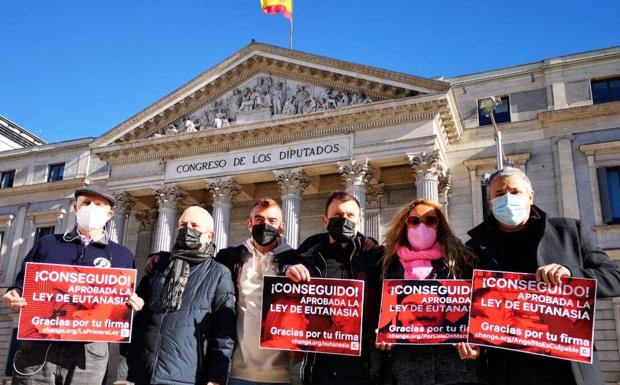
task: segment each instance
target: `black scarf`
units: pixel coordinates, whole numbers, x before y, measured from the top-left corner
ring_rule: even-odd
[[[161,286],[160,301],[161,307],[164,312],[171,312],[179,309],[182,302],[182,296],[188,281],[191,266],[202,263],[213,257],[215,249],[214,243],[210,243],[204,251],[196,250],[181,250],[173,249],[171,259],[166,268],[161,279]]]

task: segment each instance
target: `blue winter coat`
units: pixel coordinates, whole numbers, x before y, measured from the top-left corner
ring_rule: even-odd
[[[129,370],[128,380],[138,383],[163,384],[204,384],[214,382],[224,385],[228,381],[235,334],[235,299],[234,288],[229,269],[211,258],[205,262],[192,266],[179,310],[167,313],[162,311],[159,301],[161,287],[162,269],[156,268],[151,276],[144,276],[136,293],[145,300],[145,307],[135,316],[132,340],[127,358]],[[160,263],[169,259],[170,253],[160,253]]]
[[[28,262],[88,266],[95,266],[95,261],[97,266],[121,268],[134,268],[134,258],[132,253],[125,247],[114,242],[105,240],[92,241],[88,246],[84,247],[75,229],[65,234],[52,234],[44,236],[37,240],[32,248],[26,256],[22,264],[21,270],[17,276],[14,284],[11,288],[18,288],[22,291],[25,271],[25,264]]]

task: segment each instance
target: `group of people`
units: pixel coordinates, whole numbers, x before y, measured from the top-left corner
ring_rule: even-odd
[[[394,216],[381,243],[360,233],[361,207],[356,198],[344,192],[334,192],[328,198],[322,220],[326,232],[309,237],[295,250],[285,242],[281,207],[271,198],[262,199],[253,207],[247,221],[248,239],[240,245],[215,252],[213,219],[206,210],[193,205],[180,216],[177,239],[171,251],[163,251],[149,257],[146,274],[127,303],[137,311],[134,320],[132,341],[127,347],[128,380],[138,384],[216,384],[223,385],[286,384],[364,385],[377,384],[411,385],[442,384],[603,384],[596,354],[591,365],[468,344],[406,346],[375,343],[382,279],[470,279],[474,268],[537,274],[536,279],[557,285],[566,277],[596,278],[599,298],[620,295],[620,269],[598,248],[590,230],[574,219],[550,217],[534,204],[534,192],[527,176],[519,169],[507,167],[490,175],[487,200],[492,214],[468,233],[471,239],[465,244],[453,233],[439,203],[418,199],[401,208]],[[314,277],[358,279],[365,281],[361,357],[259,349],[263,279],[264,275],[284,275],[296,282],[308,281]],[[130,251],[108,240],[103,226],[112,217],[113,197],[102,189],[87,188],[76,191],[77,229],[67,234],[46,236],[37,241],[25,261],[93,266],[102,257],[113,267],[132,267]],[[99,384],[104,379],[107,350],[101,343],[51,343],[24,341],[14,360],[16,370],[12,384],[74,383]],[[2,298],[14,310],[27,304],[22,296],[23,268],[14,285]]]

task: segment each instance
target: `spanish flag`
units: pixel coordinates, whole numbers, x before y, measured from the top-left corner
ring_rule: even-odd
[[[287,19],[292,20],[293,16],[293,0],[261,0],[261,6],[263,13],[267,14],[271,14],[282,13]]]

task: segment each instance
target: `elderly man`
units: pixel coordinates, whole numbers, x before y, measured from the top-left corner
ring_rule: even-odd
[[[126,248],[109,240],[105,231],[105,225],[113,216],[114,197],[102,188],[95,185],[75,190],[76,200],[72,207],[77,217],[77,226],[63,235],[57,234],[45,236],[36,241],[24,260],[20,271],[14,284],[3,297],[3,301],[14,311],[28,305],[22,294],[26,262],[103,267],[134,268],[133,254]],[[108,358],[108,343],[96,342],[86,343],[27,341],[22,341],[21,346],[15,356],[14,363],[15,371],[12,384],[41,384],[45,383],[80,384],[92,384],[101,383],[105,375]],[[143,301],[134,293],[128,299],[128,304],[135,310],[142,309]]]
[[[481,269],[535,273],[538,280],[558,285],[564,277],[580,277],[596,279],[598,286],[597,295],[601,297],[620,296],[620,270],[597,245],[590,229],[584,227],[579,220],[567,218],[551,218],[534,204],[534,192],[528,177],[518,168],[506,167],[491,175],[488,186],[487,200],[492,213],[484,222],[470,231],[471,240],[467,243],[479,256]],[[588,385],[603,384],[600,368],[595,353],[592,365],[497,349],[488,349],[490,384],[529,384]],[[462,357],[475,352],[461,352]]]
[[[139,384],[194,384],[225,385],[228,380],[230,361],[234,345],[235,297],[230,271],[224,266],[214,260],[213,230],[214,224],[211,215],[201,207],[194,206],[185,210],[179,220],[176,242],[171,253],[159,252],[159,260],[150,275],[143,278],[137,291],[145,300],[147,306],[134,320],[133,337],[128,354],[129,380]]]
[[[305,240],[299,248],[301,263],[293,264],[286,270],[286,275],[294,281],[308,281],[311,274],[325,278],[364,279],[365,280],[362,352],[361,357],[320,354],[308,354],[304,360],[302,378],[303,384],[340,385],[359,385],[370,384],[380,369],[375,363],[376,351],[374,345],[374,331],[378,322],[379,296],[380,289],[379,285],[379,262],[383,255],[384,250],[374,239],[368,238],[359,232],[361,221],[361,207],[356,198],[344,192],[334,192],[328,198],[322,222],[327,232],[314,235]]]
[[[259,349],[263,276],[281,274],[281,262],[296,258],[297,252],[290,247],[281,235],[283,231],[282,211],[278,203],[270,198],[263,198],[256,203],[252,209],[247,224],[248,231],[252,236],[241,245],[221,250],[216,259],[230,268],[237,293],[237,316],[236,321],[237,343],[234,350],[230,385],[273,384],[289,384],[288,355],[286,351]]]

